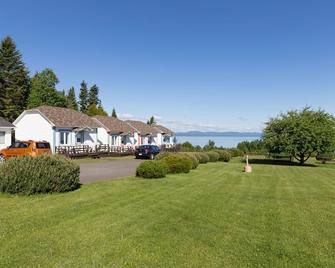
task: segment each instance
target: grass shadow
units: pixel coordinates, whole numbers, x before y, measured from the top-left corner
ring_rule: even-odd
[[[316,166],[318,165],[305,163],[306,164],[302,165],[300,163],[287,160],[271,159],[249,159],[249,164],[255,164],[270,165],[274,165],[291,166],[295,166],[314,167],[318,167]],[[242,163],[246,163],[246,161],[245,160],[241,160]]]

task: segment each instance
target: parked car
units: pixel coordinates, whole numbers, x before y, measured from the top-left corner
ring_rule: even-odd
[[[135,149],[135,155],[136,159],[143,158],[147,158],[153,160],[158,153],[159,155],[160,149],[158,146],[154,145],[141,145]]]
[[[43,154],[51,154],[51,150],[50,143],[45,141],[17,141],[7,148],[0,151],[0,162],[1,162],[11,157],[28,156],[35,156]]]

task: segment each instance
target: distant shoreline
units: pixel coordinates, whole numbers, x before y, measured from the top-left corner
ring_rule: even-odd
[[[261,137],[262,135],[262,133],[258,132],[206,132],[194,131],[191,131],[187,132],[178,132],[174,134],[178,137],[206,137],[210,136],[215,137]]]

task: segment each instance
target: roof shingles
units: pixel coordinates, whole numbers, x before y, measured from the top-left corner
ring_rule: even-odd
[[[14,125],[9,122],[3,118],[1,116],[0,119],[0,129],[1,127],[4,128],[14,128]]]
[[[44,115],[47,119],[57,127],[62,128],[98,128],[100,125],[87,115],[72,109],[56,107],[46,106],[40,106],[27,111],[35,111],[39,112]]]
[[[104,126],[108,132],[114,134],[128,133],[132,133],[136,132],[136,129],[130,125],[128,123],[121,120],[113,117],[103,116],[94,116],[93,118],[102,124],[103,128]]]

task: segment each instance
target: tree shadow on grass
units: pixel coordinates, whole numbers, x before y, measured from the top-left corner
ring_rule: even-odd
[[[276,165],[289,166],[293,166],[312,167],[317,167],[317,165],[311,164],[307,164],[301,165],[300,163],[292,161],[287,160],[273,159],[249,159],[249,164],[253,164],[272,165]],[[246,163],[246,161],[245,160],[241,160],[242,163]]]

